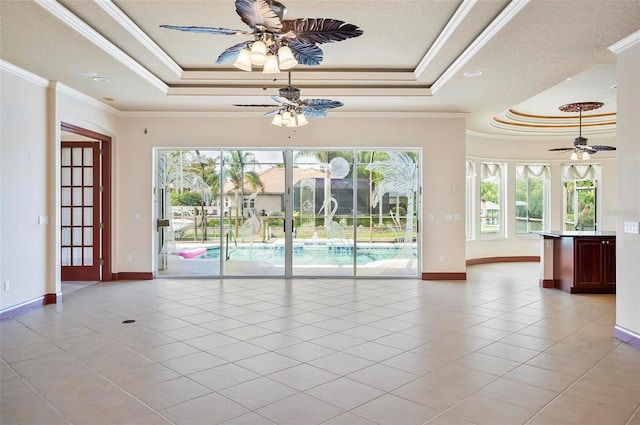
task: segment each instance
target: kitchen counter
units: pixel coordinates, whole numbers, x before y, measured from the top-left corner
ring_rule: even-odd
[[[556,288],[571,293],[615,293],[616,289],[616,265],[616,236],[614,231],[551,231],[539,233],[543,239],[541,260],[542,268],[541,286],[548,288]]]
[[[539,232],[540,235],[544,237],[606,237],[615,237],[616,235],[615,231],[551,231],[547,232]]]

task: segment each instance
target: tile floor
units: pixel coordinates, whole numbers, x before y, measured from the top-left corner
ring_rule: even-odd
[[[0,424],[96,424],[100,425],[219,424],[447,425],[640,424],[640,351],[614,340],[615,295],[572,295],[538,286],[538,263],[514,263],[470,266],[467,283],[408,280],[265,279],[203,280],[160,279],[153,281],[96,284],[66,295],[62,304],[50,305],[0,323]],[[123,324],[124,319],[136,319],[134,324]]]

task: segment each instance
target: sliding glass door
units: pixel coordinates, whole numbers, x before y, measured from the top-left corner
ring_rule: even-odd
[[[293,186],[294,230],[292,263],[294,276],[341,276],[350,277],[354,275],[354,236],[353,227],[354,199],[353,156],[353,151],[317,150],[293,151]]]
[[[418,276],[418,174],[419,152],[395,150],[313,150],[218,149],[214,150],[158,150],[158,175],[156,191],[157,245],[157,272],[158,276],[207,277],[272,276],[276,277],[311,276],[357,277],[362,276]]]
[[[285,208],[285,175],[284,156],[282,151],[245,150],[225,151],[222,172],[223,177],[222,196],[225,200],[222,235],[222,273],[226,276],[285,276],[285,257],[284,230]]]

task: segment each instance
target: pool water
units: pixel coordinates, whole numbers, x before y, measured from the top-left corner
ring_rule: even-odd
[[[318,246],[294,246],[293,253],[294,264],[301,265],[348,265],[353,264],[353,246],[334,246],[320,245]],[[229,260],[269,261],[275,264],[284,264],[285,252],[283,246],[258,245],[251,248],[246,246],[229,249]],[[357,265],[364,265],[376,261],[396,259],[401,255],[401,247],[358,247],[356,261]],[[206,253],[199,257],[199,259],[220,259],[220,247],[208,247]],[[408,258],[415,259],[417,256],[415,247],[412,247]],[[403,251],[401,258],[407,258]]]

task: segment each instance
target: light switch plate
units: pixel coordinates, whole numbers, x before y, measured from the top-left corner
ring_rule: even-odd
[[[640,227],[638,222],[624,222],[624,233],[639,234],[639,229]]]

